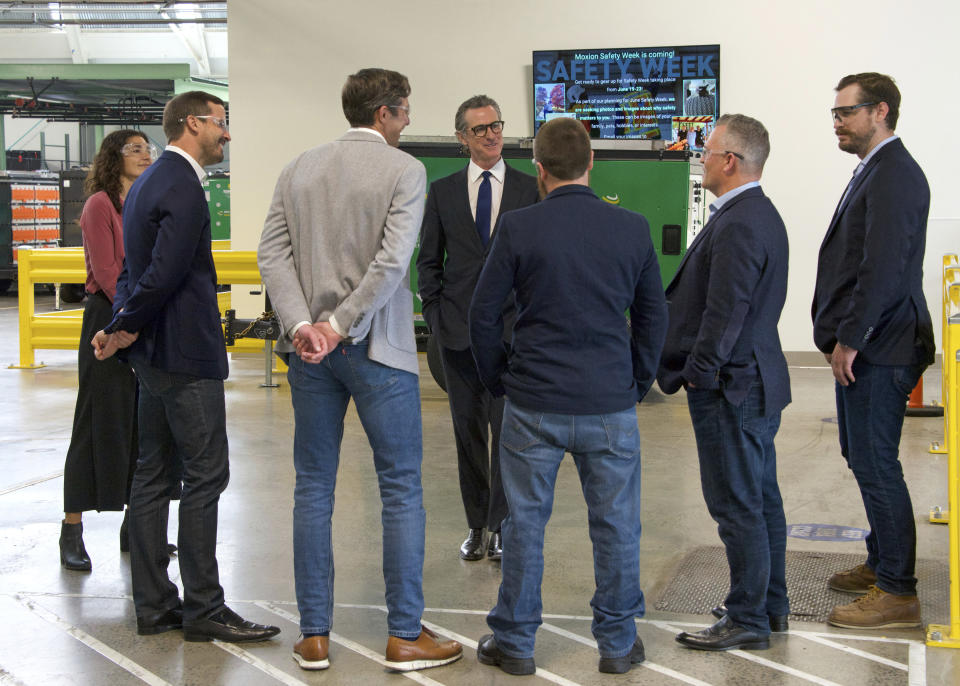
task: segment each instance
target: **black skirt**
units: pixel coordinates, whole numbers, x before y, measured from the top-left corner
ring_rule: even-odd
[[[64,512],[70,512],[122,510],[129,499],[130,484],[137,459],[137,380],[130,366],[114,356],[102,362],[95,358],[90,342],[96,333],[112,321],[112,304],[101,291],[87,297],[84,310],[78,356],[78,392],[71,441],[64,466]]]

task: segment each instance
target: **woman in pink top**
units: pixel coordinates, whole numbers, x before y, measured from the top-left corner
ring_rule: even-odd
[[[130,366],[114,357],[101,362],[96,360],[89,340],[112,320],[112,303],[124,257],[121,210],[128,189],[156,157],[156,149],[141,132],[126,129],[113,132],[104,138],[86,181],[87,200],[80,218],[87,274],[85,289],[88,295],[85,303],[78,357],[79,384],[71,441],[65,461],[64,478],[64,512],[60,541],[61,564],[69,570],[91,571],[91,563],[82,539],[82,511],[121,511],[128,501],[130,482],[138,454],[136,421],[137,381]],[[126,527],[121,527],[121,550],[129,549],[124,535]]]

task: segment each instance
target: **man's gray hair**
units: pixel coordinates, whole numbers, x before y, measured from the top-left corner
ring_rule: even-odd
[[[498,120],[502,117],[500,108],[497,102],[486,95],[480,94],[472,97],[462,103],[457,110],[455,117],[455,131],[462,132],[466,131],[465,112],[469,109],[488,107],[493,107],[497,114]]]
[[[769,133],[760,121],[742,114],[724,114],[717,120],[716,127],[725,126],[725,136],[724,145],[731,151],[740,153],[744,158],[743,162],[746,172],[761,173],[770,151]]]

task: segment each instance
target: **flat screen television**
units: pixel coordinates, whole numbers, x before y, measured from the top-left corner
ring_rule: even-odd
[[[671,149],[701,149],[719,115],[720,77],[720,45],[715,45],[661,47],[547,50],[533,51],[534,134],[545,121],[555,117],[573,117],[581,121],[593,139],[641,139],[666,141]]]

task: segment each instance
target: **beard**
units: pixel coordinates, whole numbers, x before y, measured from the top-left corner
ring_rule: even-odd
[[[848,140],[844,142],[838,140],[838,147],[843,151],[861,156],[865,155],[869,148],[870,143],[877,131],[875,125],[861,135],[842,128],[839,132],[847,136]]]
[[[539,199],[542,200],[546,197],[548,193],[542,179],[538,174],[537,179],[537,185],[539,192]]]

